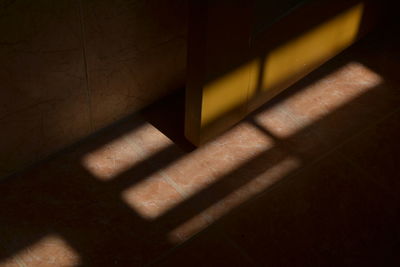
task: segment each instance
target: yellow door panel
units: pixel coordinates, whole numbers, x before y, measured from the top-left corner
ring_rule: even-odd
[[[190,23],[188,65],[188,82],[186,94],[186,113],[185,130],[187,138],[197,146],[216,136],[240,120],[249,113],[350,45],[374,24],[374,14],[378,9],[368,1],[348,1],[310,1],[285,16],[262,32],[255,32],[253,22],[255,1],[246,1],[246,5],[239,1],[217,1],[212,4],[206,3],[194,11],[193,21]]]

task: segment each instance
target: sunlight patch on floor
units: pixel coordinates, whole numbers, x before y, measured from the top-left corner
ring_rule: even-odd
[[[184,241],[205,228],[211,223],[216,221],[223,216],[237,208],[242,204],[264,191],[281,179],[297,169],[301,166],[301,162],[297,159],[293,157],[288,157],[278,164],[270,168],[260,175],[252,179],[247,183],[212,205],[184,223],[172,230],[168,235],[169,240],[174,243],[179,243]],[[203,224],[199,223],[203,221],[205,222]]]
[[[241,165],[245,163],[274,146],[274,140],[265,134],[260,132],[247,122],[243,122],[218,138],[208,144],[203,146],[157,171],[157,173],[126,189],[122,193],[122,199],[140,215],[148,220],[154,220],[167,212],[171,209],[200,191],[214,184],[222,177],[232,172]]]
[[[44,267],[49,266],[78,266],[81,262],[79,255],[61,236],[55,234],[51,234],[44,237],[40,240],[30,246],[27,247],[13,255],[13,258],[17,261],[19,265],[24,266],[40,266]]]
[[[340,68],[334,72],[311,84],[287,98],[271,109],[263,111],[256,115],[254,119],[262,125],[266,126],[273,135],[279,138],[288,138],[327,116],[334,111],[344,106],[367,92],[371,90],[379,90],[378,86],[383,82],[383,78],[378,74],[364,65],[358,62],[350,62]],[[297,122],[286,125],[282,124],[278,127],[268,125],[270,117],[274,117],[274,113],[283,112],[289,117],[294,118]],[[313,105],[310,105],[310,99],[313,99]]]
[[[171,145],[171,141],[161,134],[152,126],[148,124],[144,124],[131,132],[127,133],[95,150],[88,153],[82,158],[82,166],[89,171],[92,175],[100,180],[105,181],[111,180],[121,174],[138,164],[145,161],[150,157],[156,154],[165,148]],[[142,151],[137,143],[141,143],[142,142],[151,147],[146,151]]]

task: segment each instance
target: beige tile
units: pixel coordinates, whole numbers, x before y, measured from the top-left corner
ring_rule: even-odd
[[[234,211],[247,202],[255,198],[260,194],[267,191],[279,181],[285,179],[301,166],[295,159],[290,158],[284,159],[280,162],[274,159],[276,155],[257,158],[250,164],[243,166],[238,166],[238,169],[230,174],[219,178],[209,185],[203,187],[194,194],[188,197],[181,207],[179,206],[169,214],[169,217],[178,217],[176,225],[169,234],[169,238],[175,242],[179,242],[193,235],[206,228],[210,224],[219,220],[228,214]]]
[[[253,126],[248,122],[243,122],[211,142],[176,161],[162,170],[183,193],[185,197],[184,202],[179,205],[165,216],[164,220],[171,220],[175,221],[173,229],[169,234],[170,239],[178,243],[206,228],[209,224],[216,221],[264,191],[280,180],[285,178],[301,166],[301,160],[279,144],[275,144],[273,139]]]
[[[156,173],[172,164],[175,164],[180,158],[185,157],[185,153],[176,145],[156,128],[147,122],[142,122],[134,129],[125,133],[123,139],[124,147],[129,147],[134,150],[135,156],[129,157],[128,161],[132,162],[130,167],[135,172],[143,172],[145,177],[150,176],[155,173]],[[123,174],[123,176],[118,178],[117,183],[122,182],[123,184],[123,180],[129,179],[129,168],[127,175]],[[113,151],[117,153],[117,150]]]
[[[205,161],[198,153],[194,152],[177,160],[173,162],[168,166],[164,167],[163,171],[174,183],[178,185],[182,192],[187,196],[195,193],[206,187],[216,181],[216,176],[212,169],[211,170]]]
[[[132,169],[143,163],[147,160],[144,154],[136,148],[130,139],[133,137],[138,129],[136,128],[129,132],[125,132],[108,139],[100,137],[97,138],[96,142],[97,146],[91,147],[86,150],[78,149],[81,165],[96,178],[103,181],[109,181],[122,175]],[[107,135],[108,133],[102,134]]]
[[[262,133],[246,122],[243,122],[211,142],[196,150],[170,165],[163,170],[170,178],[184,190],[187,195],[191,195],[208,186],[217,181],[222,176],[231,172],[236,168],[250,160],[259,154],[273,147],[273,140],[269,137]]]
[[[398,42],[390,32],[373,34],[336,57],[318,69],[262,107],[256,113],[254,121],[259,126],[281,140],[283,144],[298,152],[303,159],[311,159],[323,154],[380,119],[398,107],[400,94],[397,89],[399,83],[398,79],[391,70],[396,69],[396,59],[398,55],[395,48]]]
[[[398,111],[361,135],[357,136],[340,148],[340,152],[344,154],[347,158],[353,162],[374,179],[376,183],[384,188],[389,192],[395,196],[398,197],[400,189],[399,168],[400,160],[400,148],[398,138],[400,135],[400,112]]]
[[[146,179],[138,184],[126,189],[122,193],[122,199],[140,216],[146,220],[153,220],[160,216],[167,211],[183,201],[182,195],[173,187],[165,181],[165,179],[157,174],[147,177]]]
[[[275,141],[275,147],[284,148],[290,150],[292,155],[304,161],[308,160],[312,160],[324,153],[327,147],[322,146],[317,135],[308,127],[304,127],[304,124],[295,116],[287,110],[288,105],[284,102],[292,96],[291,90],[295,91],[297,88],[288,89],[287,94],[283,94],[277,97],[272,101],[262,106],[247,119],[252,125],[267,136],[269,136]]]
[[[182,266],[186,265],[199,266],[254,266],[254,263],[238,248],[222,235],[215,231],[207,231],[199,236],[188,242],[174,251],[163,259],[155,263],[155,266]]]
[[[167,239],[168,223],[153,223],[151,218],[166,207],[179,196],[171,187],[155,175],[145,179],[145,183],[138,183],[131,188],[126,187],[124,190],[107,181],[99,180],[81,166],[78,158],[62,156],[25,173],[3,182],[0,192],[3,197],[0,206],[0,236],[7,238],[6,243],[13,255],[18,255],[34,266],[46,266],[51,264],[58,266],[92,265],[96,266],[117,264],[130,266],[143,265],[175,246]],[[131,172],[130,176],[133,181],[142,173]]]
[[[188,219],[183,223],[177,224],[173,224],[173,226],[167,234],[166,236],[170,243],[178,245],[183,243],[200,233],[211,225],[213,221],[209,218],[205,212],[200,212],[189,219]],[[176,222],[180,220],[175,220]]]
[[[330,114],[323,120],[313,126],[313,130],[319,135],[322,141],[326,144],[332,147],[345,141],[350,137],[354,136],[392,112],[397,107],[400,100],[400,95],[396,87],[387,83],[385,83],[372,89],[340,109]]]
[[[354,94],[366,95],[361,78],[369,85],[377,76],[359,62],[351,64],[307,87],[310,93],[304,98],[296,94],[302,92],[300,87],[266,105],[226,133],[191,153],[185,153],[157,129],[142,119],[133,117],[97,135],[54,159],[2,183],[0,190],[0,234],[7,243],[8,254],[0,253],[0,263],[14,264],[13,259],[22,259],[28,266],[65,265],[101,266],[105,265],[142,266],[162,257],[156,264],[163,266],[182,265],[215,266],[228,265],[239,266],[262,265],[293,266],[334,265],[383,265],[388,266],[396,260],[395,249],[399,235],[396,198],[387,192],[396,193],[395,171],[397,157],[393,156],[397,116],[393,117],[364,135],[341,150],[354,165],[335,154],[314,165],[309,165],[311,160],[327,151],[330,145],[337,145],[339,138],[328,138],[336,128],[345,129],[342,137],[352,134],[372,118],[377,119],[388,111],[382,103],[386,102],[390,108],[397,99],[390,94],[391,87],[384,87],[359,105],[340,106],[343,101]],[[98,39],[109,38],[114,41],[123,36],[119,31],[109,37],[104,32],[112,33],[116,26],[132,15],[131,10],[152,10],[153,2],[121,3],[108,10],[109,3],[99,2],[92,15],[107,14],[99,17]],[[100,41],[93,63],[105,65],[133,55],[121,48],[117,41],[110,49],[116,59],[107,53]],[[4,120],[20,132],[27,127],[32,135],[39,136],[43,133],[33,124],[44,114],[35,109],[27,111],[25,120]],[[138,36],[142,37],[136,48],[144,49],[156,39],[144,26],[127,41],[132,42]],[[115,98],[105,93],[99,97],[105,106],[124,101],[124,94],[117,94]],[[122,88],[124,83],[130,84],[130,76],[122,69],[114,82]],[[124,108],[124,103],[98,124],[115,119]],[[37,151],[36,147],[22,143],[14,152]],[[142,20],[154,26],[141,13],[131,25]],[[218,225],[217,231],[202,231],[214,223]],[[345,128],[344,119],[355,124],[354,128]],[[388,180],[385,186],[376,186],[378,179]],[[372,115],[360,123],[356,120],[366,114]],[[376,97],[377,110],[368,106]],[[220,230],[229,234],[233,241],[220,234]],[[11,139],[22,140],[20,136],[9,134]],[[114,67],[120,69],[123,63],[118,62]],[[117,21],[106,25],[103,20]],[[344,111],[339,113],[334,110],[339,107]],[[338,119],[329,121],[330,115]],[[96,2],[87,2],[88,7]],[[358,169],[368,170],[366,174]]]
[[[139,150],[143,153],[144,156],[148,157],[156,154],[171,146],[175,146],[173,142],[163,134],[159,130],[149,123],[145,122],[127,137],[127,141],[132,143]]]
[[[353,62],[348,62],[332,73],[328,73],[300,91],[286,100],[286,107],[292,116],[303,123],[303,127],[308,127],[324,119],[333,113],[348,105],[352,105],[354,101],[366,94],[371,90],[382,83],[383,79],[378,74],[359,63]],[[325,68],[325,72],[332,67],[328,64],[316,72],[323,73]]]
[[[348,62],[332,73],[328,73],[319,79],[286,100],[288,111],[306,126],[318,121],[322,119],[334,111],[351,102],[358,97],[383,82],[383,80],[378,74],[359,63],[355,62]],[[323,72],[325,66],[316,72]],[[330,64],[327,64],[325,69],[331,68]]]
[[[79,265],[80,261],[79,256],[63,239],[57,236],[52,236],[50,235],[40,240],[36,243],[29,247],[22,250],[17,253],[18,259],[19,257],[26,266],[67,266],[75,266]]]
[[[389,266],[399,260],[395,252],[399,231],[398,231],[396,211],[398,207],[393,198],[387,195],[385,191],[378,188],[364,175],[337,155],[333,154],[317,164],[311,166],[289,180],[280,184],[260,197],[244,206],[231,215],[220,221],[219,228],[227,232],[229,236],[257,261],[258,265],[287,266],[307,266],[311,265],[328,266],[374,266],[382,264]]]
[[[286,140],[293,136],[302,131],[302,124],[295,119],[290,116],[289,112],[285,111],[286,107],[284,104],[285,98],[280,96],[276,97],[272,103],[268,103],[259,108],[256,112],[250,115],[248,119],[250,123],[257,124],[254,126],[259,126],[261,131],[264,130],[267,135],[271,135],[274,139],[281,140]]]
[[[23,265],[22,261],[19,261],[14,258],[10,259],[8,259],[0,261],[0,266],[3,267],[18,267],[23,266],[22,263]]]

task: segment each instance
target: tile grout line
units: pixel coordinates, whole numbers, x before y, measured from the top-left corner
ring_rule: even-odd
[[[348,143],[352,140],[377,126],[379,124],[398,112],[400,112],[400,107],[387,114],[380,119],[376,121],[351,137],[345,140],[313,160],[312,162],[307,165],[301,167],[290,174],[283,180],[277,184],[273,184],[269,189],[255,196],[249,201],[251,202],[255,201],[262,196],[273,191],[276,187],[280,187],[283,183],[287,183],[293,180],[292,178],[297,175],[300,174],[315,165],[335,152],[343,158],[343,154],[338,150],[342,147],[347,143]],[[224,236],[228,239],[235,243],[238,247],[240,249],[247,255],[247,251],[239,246],[235,241],[230,238],[229,234],[222,229],[221,231]],[[246,201],[245,205],[250,205],[250,203]],[[348,161],[347,157],[342,160]],[[351,164],[354,166],[352,162]]]
[[[379,119],[367,126],[365,128],[354,134],[340,143],[336,146],[335,145],[334,150],[337,150],[353,140],[358,137],[370,130],[371,130],[381,123],[388,119],[392,116],[398,112],[400,112],[400,107],[397,108],[383,116]]]
[[[372,127],[370,126],[361,131],[350,138],[347,139],[338,145],[334,147],[315,159],[309,164],[298,169],[288,176],[290,182],[292,177],[300,173],[306,169],[316,164],[320,161],[327,157],[334,152],[340,147],[351,139],[366,131],[368,129]],[[207,229],[214,224],[215,226],[215,222],[210,225],[201,231],[197,233],[185,241],[168,250],[146,266],[152,266],[157,263],[167,258],[171,253],[175,251],[181,247],[189,241],[194,239],[200,235]],[[251,262],[255,262],[247,253],[243,248],[230,238],[226,232],[222,231],[221,233],[237,250]],[[187,194],[182,190],[180,189],[178,185],[174,183],[168,175],[161,171],[160,170],[160,174],[166,182],[174,188],[181,196],[185,198]],[[144,155],[144,150],[133,140],[127,138],[129,144],[131,144],[133,149],[138,152],[142,155]],[[379,124],[378,123],[396,112],[397,110],[385,116],[381,120],[374,122],[373,126],[374,125]],[[262,193],[255,197],[256,199],[265,193],[269,192],[270,190],[266,192]],[[276,187],[272,187],[271,190],[274,188]]]
[[[159,170],[157,171],[165,182],[176,190],[180,196],[184,199],[188,197],[188,194],[177,184],[163,171],[161,170]],[[137,152],[142,156],[144,157],[145,155],[144,151],[135,141],[125,137],[128,143],[132,145],[132,149]],[[152,162],[151,164],[150,162],[149,165],[153,166]]]
[[[364,133],[366,129],[369,129],[373,127],[384,120],[388,117],[400,110],[400,107],[396,108],[393,109],[395,110],[390,111],[384,115],[367,125],[362,129],[358,132],[354,133],[350,136],[334,147],[335,149],[336,147],[337,146],[341,146],[348,141],[352,139],[356,136],[359,136],[360,133]],[[283,109],[280,111],[284,114],[285,114],[295,121],[297,125],[301,126],[304,122],[300,119],[295,116],[293,116],[292,112],[285,110],[287,109]],[[312,133],[316,135],[322,142],[324,138],[321,138],[320,134],[314,129],[311,128],[306,130],[306,132]],[[313,125],[314,123],[318,123],[322,120],[318,120],[312,124],[308,126],[306,126],[306,128]],[[330,112],[326,115],[329,116]],[[324,117],[321,119],[324,120]],[[336,110],[332,111],[335,112]],[[326,144],[325,142],[322,143]]]
[[[394,114],[400,111],[400,108],[398,108],[393,111],[387,114],[380,119],[376,121],[351,137],[341,142],[341,143],[327,151],[318,157],[313,160],[310,164],[303,166],[289,174],[284,180],[279,183],[274,185],[266,191],[255,196],[250,202],[254,201],[264,195],[270,192],[280,185],[284,182],[286,183],[292,181],[293,177],[305,171],[318,163],[333,153],[338,151],[338,149],[358,136],[371,129]],[[176,246],[168,250],[162,255],[145,266],[153,266],[163,260],[167,258],[170,254],[186,244],[189,240],[193,240],[209,229],[217,222],[213,222],[213,223],[204,229],[194,235],[184,242],[176,245]],[[255,262],[248,254],[246,250],[239,245],[222,229],[220,232],[236,249],[240,251],[242,255],[252,262]],[[250,203],[246,201],[245,205],[249,205]]]
[[[377,125],[393,115],[398,112],[400,112],[400,107],[393,110],[395,111],[390,112],[381,118],[357,133],[341,142],[324,153],[320,156],[316,158],[308,165],[301,167],[288,177],[288,178],[299,173],[304,169],[314,165],[317,163],[330,155],[335,152],[337,153],[339,149],[357,137],[363,134],[369,130],[377,126]]]
[[[159,171],[160,174],[167,183],[171,186],[185,199],[190,195],[184,190],[169,177],[163,170]]]
[[[229,236],[228,235],[225,231],[221,230],[220,229],[220,233],[227,241],[232,246],[250,263],[255,266],[256,266],[256,260],[253,259],[253,257],[251,257],[243,247],[242,247],[235,241]]]
[[[154,266],[158,263],[163,261],[165,259],[171,254],[187,243],[190,240],[192,240],[196,238],[207,229],[209,228],[207,227],[197,233],[196,233],[192,236],[181,243],[177,244],[171,248],[166,250],[165,252],[158,256],[153,260],[146,264],[145,266]],[[158,171],[163,180],[169,185],[173,187],[178,193],[180,195],[185,199],[186,198],[188,194],[183,190],[182,191],[178,185],[177,185],[172,181],[171,181],[170,177],[160,170]],[[131,147],[132,150],[138,153],[139,153],[140,156],[144,157],[145,155],[145,151],[133,140],[127,137],[123,137]],[[150,163],[148,163],[152,166],[154,164]],[[22,266],[25,267],[27,266]]]
[[[156,264],[161,263],[167,259],[168,259],[169,256],[175,252],[188,244],[188,242],[192,241],[192,242],[201,236],[205,231],[209,229],[208,227],[196,233],[192,236],[184,241],[173,246],[172,248],[168,249],[159,256],[145,265],[145,267],[157,266],[156,265]]]
[[[347,162],[355,168],[361,173],[365,175],[376,185],[381,188],[389,192],[391,191],[385,186],[378,182],[377,179],[360,166],[359,164],[349,157],[348,156],[347,154],[340,151],[340,148],[342,148],[344,144],[338,149],[337,153],[341,156],[341,158]],[[395,110],[377,122],[376,124],[372,125],[363,131],[352,138],[346,143],[349,143],[355,139],[357,137],[375,128],[381,123],[385,121],[391,119],[389,118],[395,115],[395,114],[400,112],[400,108],[396,108]]]
[[[331,149],[315,159],[308,165],[299,168],[299,169],[295,170],[290,174],[283,180],[282,180],[276,184],[274,184],[269,188],[265,191],[256,195],[251,199],[245,202],[238,207],[240,209],[247,205],[256,200],[265,194],[269,193],[277,187],[284,183],[291,182],[293,177],[301,173],[307,169],[313,166],[334,152],[334,149]],[[227,233],[222,229],[218,232],[230,241],[231,245],[240,251],[242,255],[246,257],[251,263],[255,261],[248,254],[246,250],[239,245],[233,240],[231,238],[228,233]],[[189,239],[187,241],[191,240],[197,237],[211,227],[216,226],[217,221],[213,221],[208,227],[204,229],[197,233]],[[187,242],[185,241],[184,243],[180,244],[173,248],[173,250],[178,249]],[[235,209],[230,212],[224,215],[223,217],[237,212],[237,209]],[[223,218],[221,216],[220,220]]]
[[[187,245],[189,241],[195,242],[193,241],[201,237],[206,231],[215,230],[209,227],[206,228],[198,232],[188,239],[181,243],[177,244],[163,253],[158,257],[152,261],[151,261],[147,264],[144,266],[147,267],[156,266],[156,264],[161,263],[169,258],[170,255],[179,250],[183,247]],[[227,240],[232,247],[233,249],[238,250],[239,253],[250,263],[255,264],[255,261],[245,252],[243,248],[239,247],[236,243],[227,236],[226,233],[220,230],[217,230],[219,235],[223,238]]]
[[[301,167],[291,173],[284,179],[279,181],[279,182],[272,185],[268,189],[263,192],[259,194],[254,196],[254,198],[243,204],[248,205],[252,202],[256,200],[266,194],[269,193],[282,185],[288,183],[292,181],[294,176],[296,176],[302,173],[308,169],[314,166],[324,159],[326,158],[335,152],[338,153],[339,148],[340,148],[345,144],[349,142],[354,138],[362,134],[371,129],[380,123],[396,113],[400,111],[400,106],[382,118],[360,132],[348,139],[342,142],[338,145],[332,148],[313,160],[307,165]],[[224,232],[226,235],[228,234]]]
[[[361,135],[362,134],[371,129],[397,112],[400,111],[400,107],[396,107],[398,108],[395,108],[391,111],[388,112],[384,115],[367,125],[362,129],[355,133],[354,133],[350,136],[338,144],[337,146],[342,146],[346,143]],[[315,133],[320,137],[320,136],[316,131]]]
[[[335,152],[338,152],[338,149],[351,140],[375,126],[400,110],[400,108],[395,110],[384,116],[380,119],[376,121],[351,137],[343,141],[338,145],[333,147],[318,157],[313,160],[310,164],[303,166],[289,174],[284,180],[279,183],[274,185],[268,190],[255,196],[250,202],[254,201],[263,195],[270,192],[282,184],[282,182],[290,182],[293,177],[305,171],[315,165]],[[244,257],[251,262],[255,262],[248,254],[246,250],[241,247],[233,240],[230,237],[225,231],[221,230],[221,234],[228,240],[230,241],[231,245],[241,252]],[[154,263],[159,262],[158,260],[163,259],[169,255],[171,251],[178,249],[188,241],[199,236],[201,234],[207,229],[217,222],[214,222],[201,231],[197,233],[184,242],[176,246],[170,250],[168,250],[164,256],[160,256]],[[249,203],[246,204],[249,205]]]
[[[84,65],[84,69],[85,81],[87,104],[87,109],[89,113],[89,121],[90,131],[92,132],[94,129],[93,115],[92,104],[92,99],[90,87],[89,76],[88,68],[87,53],[86,32],[85,24],[83,7],[82,0],[76,0],[79,2],[79,6],[78,11],[79,9],[80,27],[81,37],[82,53]]]
[[[165,259],[171,254],[182,246],[187,243],[187,241],[191,240],[204,231],[201,231],[192,236],[188,239],[181,243],[177,244],[171,248],[162,253],[153,260],[146,264],[145,266],[154,266],[158,263],[163,261]],[[183,199],[187,194],[182,191],[178,189],[180,187],[174,183],[170,185],[170,177],[163,173],[160,173],[163,171],[158,170],[162,178],[166,183],[174,188]],[[132,150],[140,154],[140,156],[145,156],[145,152],[135,141],[130,139],[131,138],[124,137],[128,144],[130,144]],[[154,165],[150,163],[148,163],[152,166]]]
[[[359,132],[350,137],[313,160],[311,163],[296,170],[285,179],[290,181],[292,177],[297,175],[307,169],[313,166],[336,151],[345,144],[357,136],[363,133],[376,125],[390,116],[397,112],[400,108],[399,109],[391,112],[380,119],[376,121]],[[203,233],[207,229],[215,223],[215,222],[206,228],[199,232],[194,235],[184,242],[183,242],[168,250],[146,266],[152,266],[156,263],[161,261],[166,258],[174,251],[178,249],[189,241],[194,239]],[[159,171],[164,180],[178,192],[183,198],[187,195],[184,190],[180,190],[179,186],[174,183],[168,175],[161,171]],[[246,255],[246,258],[251,260],[251,257],[247,255],[246,251],[237,244],[223,231],[220,233],[223,234],[242,254]],[[128,139],[128,143],[130,143],[135,151],[140,152],[141,156],[145,154],[143,149],[133,140]],[[274,186],[269,190],[260,194],[253,199],[258,199],[258,198],[273,189],[277,186]]]
[[[370,125],[351,137],[343,141],[337,145],[333,147],[318,157],[313,160],[307,165],[303,166],[296,170],[288,176],[285,180],[289,179],[298,174],[303,172],[304,170],[309,168],[326,158],[335,152],[336,153],[338,153],[340,148],[354,139],[359,136],[363,134],[369,130],[375,127],[379,124],[398,112],[400,112],[400,107],[398,108],[397,108],[380,119],[376,121],[371,125]],[[262,192],[259,196],[264,194]],[[271,189],[275,188],[273,186]]]
[[[377,181],[377,179],[369,173],[362,168],[359,164],[355,162],[351,159],[345,154],[340,151],[337,151],[337,153],[341,158],[343,160],[353,167],[358,172],[363,175],[367,177],[369,181],[379,188],[383,189],[386,192],[391,195],[393,195],[389,189],[385,186]]]

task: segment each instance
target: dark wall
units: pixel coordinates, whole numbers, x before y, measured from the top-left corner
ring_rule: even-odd
[[[182,0],[51,0],[6,0],[0,2],[0,178],[61,148],[145,106],[184,83],[186,53],[186,1]]]

